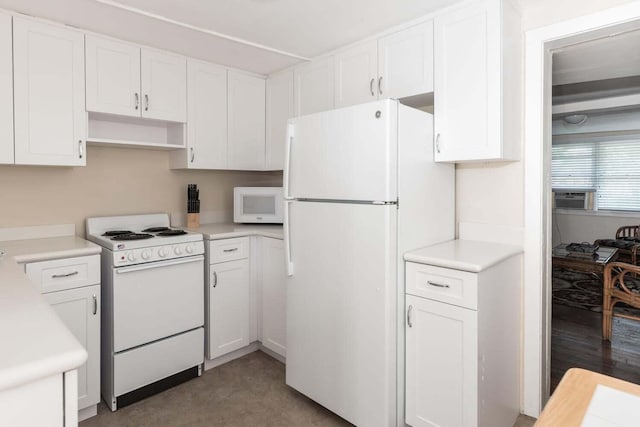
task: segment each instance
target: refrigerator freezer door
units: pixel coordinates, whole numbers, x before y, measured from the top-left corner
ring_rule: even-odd
[[[295,118],[289,122],[288,160],[285,166],[285,187],[288,191],[287,198],[375,201],[397,201],[397,101],[383,100]]]
[[[396,269],[395,206],[309,202],[294,201],[290,203],[288,222],[293,273],[287,280],[287,350],[286,383],[352,423],[361,426],[375,427],[395,424],[396,325],[395,320],[396,295],[395,282]]]

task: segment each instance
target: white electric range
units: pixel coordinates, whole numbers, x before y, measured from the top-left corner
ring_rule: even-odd
[[[102,277],[101,390],[103,399],[108,403],[113,411],[164,389],[201,375],[204,356],[204,248],[202,234],[171,228],[168,214],[137,215],[88,218],[86,222],[86,238],[102,247]]]

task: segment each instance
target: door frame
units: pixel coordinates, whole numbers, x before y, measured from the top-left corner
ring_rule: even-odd
[[[640,0],[526,32],[525,45],[525,74],[524,183],[524,241],[525,255],[524,259],[523,320],[524,335],[522,359],[523,400],[522,409],[525,414],[537,417],[549,397],[551,321],[551,269],[551,193],[550,189],[551,137],[551,51],[582,42],[640,28]]]

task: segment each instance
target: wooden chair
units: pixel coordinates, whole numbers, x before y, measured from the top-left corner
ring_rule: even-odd
[[[638,237],[639,233],[639,230],[640,226],[638,225],[629,225],[625,226],[620,226],[616,232],[615,239],[620,239],[626,237]]]
[[[612,320],[613,316],[621,317],[636,320],[640,320],[640,316],[634,316],[622,313],[614,313],[614,306],[620,302],[624,303],[636,308],[640,308],[640,279],[636,278],[640,271],[640,266],[619,262],[613,262],[606,265],[604,272],[603,307],[602,330],[604,340],[610,341],[612,330]]]

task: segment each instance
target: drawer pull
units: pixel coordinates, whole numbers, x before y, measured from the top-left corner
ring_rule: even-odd
[[[407,323],[410,328],[413,326],[412,323],[411,315],[412,313],[412,305],[409,305],[407,312]]]
[[[226,253],[233,252],[234,252],[238,250],[237,246],[236,248],[229,249],[225,249],[222,251]]]
[[[440,288],[450,288],[450,285],[446,284],[442,284],[430,281],[427,281],[427,283],[431,286],[437,287]]]
[[[54,278],[63,278],[73,276],[79,274],[78,270],[73,272],[62,274],[55,274],[50,277]]]

